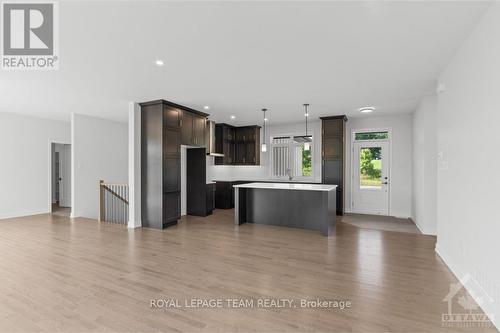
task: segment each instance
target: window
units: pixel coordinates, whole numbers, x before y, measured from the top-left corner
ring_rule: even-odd
[[[364,147],[366,148],[361,148],[359,165],[360,165],[359,171],[360,183],[360,188],[376,188],[380,189],[382,185],[382,147]]]
[[[289,136],[273,137],[271,141],[271,171],[273,178],[287,178],[291,176],[294,178],[311,178],[313,165],[312,158],[312,137],[296,136]],[[305,149],[308,144],[309,149]]]
[[[355,140],[357,141],[370,140],[385,140],[389,138],[389,134],[386,130],[382,132],[359,132],[355,133]]]

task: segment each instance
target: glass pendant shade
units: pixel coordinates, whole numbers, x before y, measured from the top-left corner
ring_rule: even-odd
[[[267,152],[267,146],[264,142],[261,146],[261,151],[263,152]]]
[[[304,143],[304,149],[305,151],[309,151],[310,149],[310,144],[311,143],[308,142]]]

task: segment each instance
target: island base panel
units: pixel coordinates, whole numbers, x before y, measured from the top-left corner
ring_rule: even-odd
[[[329,235],[333,232],[336,220],[336,191],[315,191],[263,189],[245,188],[235,188],[235,223],[239,225],[245,223],[252,223],[291,227],[316,230],[320,231],[324,235]]]

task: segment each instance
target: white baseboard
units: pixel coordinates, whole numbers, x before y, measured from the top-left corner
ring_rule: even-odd
[[[426,235],[437,236],[436,232],[429,232],[424,228],[418,222],[415,218],[411,217],[407,218],[410,219],[416,226],[422,234]]]
[[[478,293],[478,290],[470,290],[469,285],[461,283],[467,291],[473,298],[483,311],[489,318],[495,327],[500,331],[500,320],[499,322],[500,313],[496,313],[492,303],[488,302],[484,302],[484,299],[492,298],[486,293],[486,289],[474,279],[474,283],[482,290],[482,293]],[[467,272],[453,261],[450,256],[446,253],[438,243],[436,243],[435,251],[441,258],[455,276],[459,281],[465,276]]]
[[[45,210],[25,211],[10,213],[0,215],[0,220],[7,219],[22,217],[30,216],[33,215],[46,214],[50,213],[50,211],[46,209]]]
[[[411,218],[413,217],[409,217],[409,218],[415,225],[419,231],[423,234],[427,234],[416,220],[417,219]],[[436,251],[437,253],[437,250]]]

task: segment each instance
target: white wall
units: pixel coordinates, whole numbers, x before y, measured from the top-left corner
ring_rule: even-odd
[[[261,153],[261,166],[215,166],[213,157],[207,160],[207,180],[268,180],[271,176],[269,155],[270,157],[270,150],[268,145],[268,149],[266,153]],[[313,141],[312,150],[314,167],[313,170],[313,181],[317,182],[321,182],[321,124],[319,121],[309,122],[308,129],[308,134],[313,136]],[[269,144],[271,136],[290,135],[305,135],[305,122],[271,126],[266,127],[266,143]],[[262,143],[263,130],[261,128],[261,141]]]
[[[413,163],[412,167],[413,171],[412,188],[412,218],[423,234],[436,235],[437,211],[437,125],[437,97],[434,95],[425,98],[413,114]]]
[[[98,219],[99,192],[99,180],[116,183],[128,183],[128,124],[77,114],[72,114],[72,184],[72,217],[84,217]]]
[[[0,154],[1,158],[0,167],[0,219],[5,218],[30,215],[50,212],[52,199],[51,190],[51,142],[70,143],[70,123],[24,116],[6,113],[0,113]]]
[[[438,96],[438,170],[437,251],[459,278],[468,272],[481,285],[487,295],[494,299],[496,303],[490,303],[487,296],[483,297],[482,307],[485,312],[494,314],[497,327],[500,327],[500,266],[498,258],[500,251],[500,193],[500,176],[499,132],[500,116],[499,108],[500,102],[500,2],[493,2],[472,33],[462,46],[441,75],[440,80],[447,89]]]
[[[411,172],[412,156],[412,118],[411,114],[405,114],[394,116],[367,116],[356,118],[349,118],[346,127],[346,164],[345,187],[345,208],[346,212],[352,212],[351,197],[351,185],[352,175],[351,171],[352,155],[352,131],[364,129],[391,129],[391,165],[389,181],[390,181],[390,209],[389,214],[392,216],[407,218],[411,216],[411,197],[412,193],[411,188],[412,176]]]
[[[129,216],[128,227],[133,228],[142,227],[141,208],[141,109],[138,103],[129,102],[128,133],[128,166],[129,202]]]

